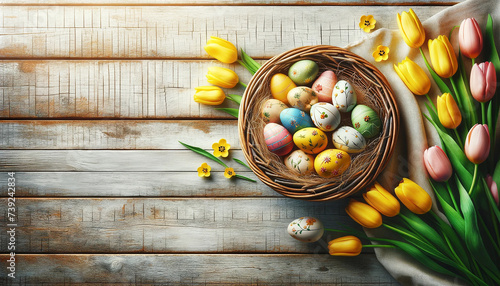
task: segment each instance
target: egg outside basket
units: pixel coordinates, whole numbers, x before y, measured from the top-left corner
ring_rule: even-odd
[[[274,57],[265,63],[253,76],[246,89],[240,105],[238,124],[240,143],[246,159],[251,169],[261,181],[282,195],[293,198],[311,201],[321,201],[338,199],[346,197],[366,187],[374,181],[387,164],[393,152],[396,142],[399,129],[399,113],[391,87],[381,72],[371,64],[359,56],[339,47],[323,45],[301,47],[283,53]],[[358,104],[366,104],[377,112],[382,122],[380,136],[370,141],[364,152],[353,156],[351,165],[347,171],[340,176],[329,179],[325,179],[315,175],[304,177],[299,176],[285,167],[282,159],[268,150],[263,137],[263,131],[265,124],[260,115],[261,106],[265,100],[272,98],[270,88],[270,82],[273,75],[277,73],[287,74],[289,68],[294,62],[307,59],[317,62],[320,67],[320,73],[328,69],[333,70],[339,79],[345,79],[353,85],[358,95]],[[344,119],[342,125],[351,123]]]

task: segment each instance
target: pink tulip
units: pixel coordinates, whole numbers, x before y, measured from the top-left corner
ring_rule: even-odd
[[[496,183],[491,176],[492,175],[487,175],[486,177],[486,181],[492,195],[495,201],[497,206],[499,205],[499,197],[498,188]]]
[[[485,161],[488,157],[490,149],[490,136],[487,124],[475,124],[470,130],[467,136],[464,148],[465,154],[469,160],[475,164],[479,164]]]
[[[459,31],[459,44],[461,52],[468,58],[474,59],[480,54],[483,47],[483,39],[481,30],[477,21],[473,18],[468,18],[463,20],[460,26]]]
[[[482,102],[486,102],[490,100],[495,94],[497,81],[496,77],[496,73],[494,65],[490,62],[486,62],[478,64],[474,64],[471,71],[470,78],[470,87],[472,95],[477,101]]]
[[[442,149],[438,146],[433,146],[424,151],[424,163],[427,170],[429,174],[434,180],[438,182],[442,182],[446,181],[451,177],[452,173],[452,167],[448,157]]]

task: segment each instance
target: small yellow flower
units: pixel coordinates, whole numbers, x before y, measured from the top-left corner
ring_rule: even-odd
[[[211,168],[207,163],[203,163],[197,170],[198,172],[198,176],[201,177],[209,177],[210,175]]]
[[[214,143],[212,146],[212,147],[214,150],[213,155],[216,157],[222,156],[223,157],[227,157],[229,152],[228,152],[231,146],[228,143],[227,145],[226,139],[220,139],[218,143]]]
[[[234,176],[235,174],[234,169],[229,167],[225,169],[224,176],[229,179],[230,178]]]
[[[367,16],[363,15],[362,17],[361,15],[359,26],[364,32],[368,33],[373,29],[375,28],[376,21],[371,14]]]
[[[389,48],[385,46],[379,45],[373,53],[374,54],[372,54],[376,62],[384,61],[388,59],[389,52],[390,52]]]

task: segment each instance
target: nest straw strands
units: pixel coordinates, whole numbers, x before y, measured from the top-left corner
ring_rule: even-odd
[[[322,45],[297,48],[278,55],[266,62],[253,76],[246,89],[240,106],[238,127],[241,144],[246,159],[253,171],[259,179],[276,191],[288,197],[312,201],[321,201],[344,198],[362,189],[374,181],[386,165],[394,149],[399,129],[399,114],[392,89],[383,74],[374,66],[359,56],[339,47]],[[358,104],[364,104],[369,106],[377,112],[382,122],[382,129],[379,136],[369,140],[366,149],[358,154],[351,154],[352,160],[351,165],[342,175],[328,179],[322,178],[317,175],[301,176],[287,168],[284,164],[283,159],[268,150],[263,134],[265,124],[260,114],[260,108],[264,101],[271,98],[270,83],[272,76],[277,73],[287,74],[289,67],[294,63],[306,59],[314,61],[320,66],[320,73],[328,69],[335,72],[339,80],[344,79],[351,83],[355,89],[358,96]],[[344,114],[341,125],[351,126],[350,114]],[[328,135],[329,144],[327,148],[335,148],[332,143],[331,135]]]

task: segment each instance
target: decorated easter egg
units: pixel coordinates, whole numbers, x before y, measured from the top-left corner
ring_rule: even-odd
[[[344,151],[339,149],[327,149],[317,155],[315,159],[314,166],[316,171],[319,176],[326,178],[330,178],[341,175],[343,173],[347,170],[351,162],[350,155]]]
[[[312,87],[313,91],[315,91],[318,97],[320,103],[321,102],[332,102],[332,95],[333,89],[335,85],[337,82],[337,78],[333,71],[329,70],[328,70],[324,72],[323,72],[313,84]]]
[[[299,130],[303,128],[309,127],[313,127],[314,125],[309,115],[305,112],[299,109],[295,108],[285,108],[280,114],[280,120],[283,126],[292,134]]]
[[[332,104],[324,102],[320,102],[313,105],[310,111],[311,118],[315,126],[324,131],[332,131],[337,128],[341,121],[341,115],[339,111]]]
[[[287,168],[301,175],[306,175],[311,173],[314,169],[314,158],[312,155],[308,154],[301,150],[296,150],[286,157],[284,161]]]
[[[316,154],[320,152],[325,149],[328,143],[327,137],[325,133],[319,129],[312,127],[308,128],[305,128],[298,131],[293,135],[293,140],[296,146],[303,151],[309,154]]]
[[[345,151],[349,153],[359,153],[363,151],[366,147],[366,141],[362,134],[355,129],[351,127],[347,126],[343,126],[336,130],[332,135],[332,139],[334,146],[338,149]]]
[[[288,102],[291,106],[307,112],[308,114],[312,105],[318,103],[318,98],[315,92],[311,88],[303,86],[299,86],[292,89],[288,92],[287,98]]]
[[[340,80],[335,84],[332,96],[332,103],[339,111],[344,112],[348,112],[353,109],[357,102],[357,97],[356,93],[354,89],[350,83],[344,80]]]
[[[263,119],[265,123],[280,123],[280,112],[289,107],[281,101],[276,99],[269,99],[263,103],[261,110],[261,114]]]
[[[287,232],[294,238],[300,241],[305,242],[315,242],[319,240],[323,236],[324,230],[324,226],[320,220],[313,217],[302,217],[292,221],[288,226]]]
[[[286,104],[288,103],[287,99],[287,95],[290,90],[296,87],[296,85],[289,77],[284,74],[280,73],[276,73],[271,79],[270,84],[271,93],[274,98],[279,100],[285,103]]]
[[[293,149],[292,136],[284,127],[278,124],[274,123],[268,123],[264,128],[264,136],[267,147],[270,151],[280,156],[283,156],[287,154]]]
[[[292,81],[299,85],[308,85],[312,83],[316,77],[319,71],[319,67],[315,61],[309,60],[301,60],[296,62],[289,68],[288,75]]]
[[[365,105],[357,105],[352,111],[351,116],[351,120],[354,127],[357,130],[367,139],[377,136],[379,134],[382,123],[378,115],[374,110],[369,107]]]

